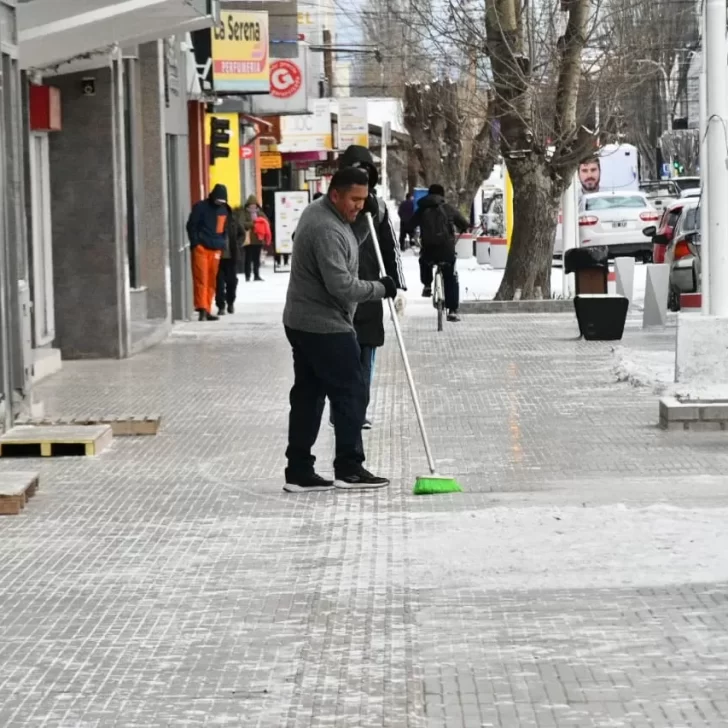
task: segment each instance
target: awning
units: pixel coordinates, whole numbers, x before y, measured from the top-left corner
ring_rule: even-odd
[[[212,26],[219,18],[219,0],[26,0],[17,7],[19,57],[21,68],[41,68],[115,44],[125,45],[143,43],[167,36],[181,34]]]

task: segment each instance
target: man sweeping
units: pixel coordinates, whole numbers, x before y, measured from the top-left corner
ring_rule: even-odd
[[[228,245],[228,234],[232,211],[228,204],[227,188],[219,183],[213,189],[208,198],[197,203],[193,207],[186,226],[192,254],[192,267],[194,290],[194,306],[198,313],[199,321],[216,321],[219,317],[212,315],[211,311],[216,292],[219,266],[222,255]]]
[[[359,244],[351,226],[361,211],[369,195],[369,178],[365,171],[350,167],[338,170],[333,177],[327,195],[309,205],[302,214],[295,233],[296,244],[283,318],[286,334],[292,348],[294,368],[294,383],[290,393],[290,408],[285,491],[295,493],[327,490],[335,486],[344,489],[377,488],[388,485],[388,479],[373,475],[363,467],[365,459],[361,433],[366,411],[367,392],[353,320],[357,304],[396,296],[397,286],[389,276],[373,281],[358,280]],[[311,452],[318,436],[326,397],[328,397],[334,414],[336,452],[334,464],[335,482],[319,476],[314,470],[315,458]]]

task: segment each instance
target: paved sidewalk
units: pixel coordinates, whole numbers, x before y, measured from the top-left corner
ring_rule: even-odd
[[[179,325],[166,343],[129,361],[67,363],[62,373],[38,388],[48,412],[61,415],[163,413],[163,427],[157,438],[118,438],[110,451],[96,459],[32,461],[43,473],[42,487],[21,516],[0,519],[0,727],[233,726],[243,728],[464,728],[728,726],[728,489],[728,451],[724,433],[664,433],[656,428],[657,400],[650,390],[616,382],[612,346],[580,342],[572,316],[471,316],[437,334],[431,306],[417,298],[415,260],[407,260],[411,293],[404,328],[440,468],[459,477],[465,494],[415,499],[410,488],[425,464],[392,332],[377,361],[372,430],[367,436],[370,467],[394,478],[386,492],[285,495],[281,490],[291,363],[279,320],[286,277],[267,270],[268,282],[242,285],[238,312],[219,323]],[[333,433],[323,427],[318,450],[323,471],[329,470]],[[18,461],[0,461],[0,469],[18,469]],[[641,340],[635,327],[625,342]]]

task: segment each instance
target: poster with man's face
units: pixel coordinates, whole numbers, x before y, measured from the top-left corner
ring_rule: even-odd
[[[593,158],[581,162],[579,166],[578,173],[583,192],[598,192],[600,185],[600,178],[601,172],[598,158]]]

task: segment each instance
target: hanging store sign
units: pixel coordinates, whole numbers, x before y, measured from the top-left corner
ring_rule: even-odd
[[[269,42],[268,13],[264,12],[240,12],[222,11],[220,25],[212,29],[212,41],[211,45],[214,88],[216,92],[227,93],[268,93],[270,89]]]
[[[279,59],[273,61],[270,68],[270,94],[256,96],[251,99],[251,110],[253,114],[261,116],[286,116],[294,114],[306,114],[309,110],[309,100],[316,97],[315,89],[311,89],[312,77],[309,71],[309,50],[307,44],[298,44],[297,58]]]
[[[369,143],[368,127],[368,116],[367,99],[353,98],[346,99],[342,98],[339,102],[338,127],[338,149],[343,150],[352,145],[357,145],[368,147]]]
[[[264,171],[267,170],[274,170],[281,169],[283,165],[282,156],[279,152],[272,152],[269,151],[260,153],[260,169]]]
[[[316,99],[312,105],[312,113],[303,115],[282,116],[280,121],[281,135],[281,142],[278,146],[279,152],[301,152],[328,151],[333,149],[331,125],[331,116],[328,99]]]

